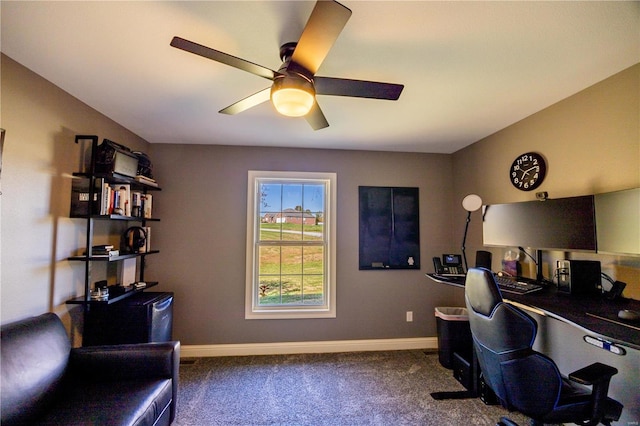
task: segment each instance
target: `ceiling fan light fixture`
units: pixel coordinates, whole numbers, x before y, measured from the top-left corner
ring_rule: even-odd
[[[313,88],[312,83],[303,78],[287,77],[275,79],[271,91],[271,101],[278,112],[283,115],[291,117],[300,117],[306,115],[311,109],[315,101],[315,92]]]

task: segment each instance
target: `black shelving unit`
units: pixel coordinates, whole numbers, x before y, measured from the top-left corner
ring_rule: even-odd
[[[140,282],[144,282],[145,257],[159,252],[157,249],[139,253],[121,253],[115,256],[101,255],[94,255],[93,250],[94,225],[95,221],[113,221],[136,222],[144,227],[149,222],[159,221],[158,218],[131,216],[116,214],[96,214],[94,203],[88,201],[88,210],[86,215],[69,215],[73,218],[84,219],[86,223],[85,251],[83,255],[70,256],[68,260],[74,262],[85,262],[84,285],[84,294],[66,302],[68,304],[82,305],[84,307],[85,323],[92,306],[103,306],[116,303],[157,285],[157,282],[147,282],[145,287],[125,290],[114,286],[109,287],[109,300],[91,300],[91,286],[92,282],[91,267],[91,262],[117,262],[133,258],[141,258],[137,274]],[[111,184],[128,184],[130,188],[145,194],[152,191],[161,191],[161,188],[118,173],[96,173],[96,156],[98,148],[98,137],[93,135],[76,135],[75,142],[91,140],[91,152],[89,168],[87,172],[81,172],[73,173],[74,177],[89,179],[88,194],[88,200],[93,200],[96,193],[96,180],[101,179]]]

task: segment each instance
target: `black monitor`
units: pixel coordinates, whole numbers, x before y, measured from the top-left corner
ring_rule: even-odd
[[[508,246],[515,247],[519,246],[550,250],[585,251],[597,251],[594,195],[584,196],[505,204],[488,205],[483,207],[483,241],[485,246]]]

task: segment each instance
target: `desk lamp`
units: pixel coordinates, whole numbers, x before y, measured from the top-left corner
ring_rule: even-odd
[[[481,197],[475,194],[468,194],[462,201],[462,205],[464,209],[468,212],[466,222],[465,228],[464,235],[461,248],[463,257],[465,270],[468,270],[466,254],[465,250],[465,246],[468,229],[471,218],[471,213],[478,210],[482,205],[482,201]]]

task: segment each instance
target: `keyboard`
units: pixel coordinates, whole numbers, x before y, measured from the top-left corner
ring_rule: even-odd
[[[501,291],[503,292],[519,294],[526,294],[542,290],[544,287],[536,282],[529,281],[525,279],[521,278],[516,278],[500,276],[496,276],[495,278],[498,285]]]

